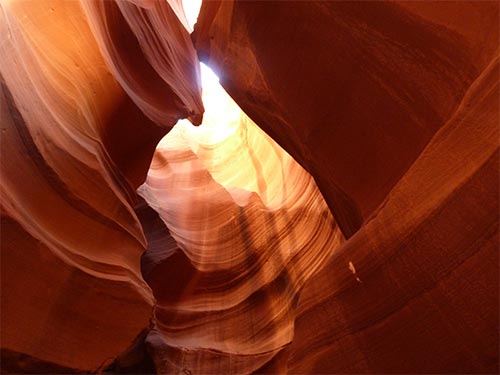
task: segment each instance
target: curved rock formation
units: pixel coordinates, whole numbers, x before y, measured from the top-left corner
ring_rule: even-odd
[[[499,217],[499,3],[495,1],[444,2],[398,1],[205,1],[193,35],[180,0],[32,0],[0,1],[1,269],[1,373],[151,372],[191,374],[274,373],[499,373],[499,326],[498,239]],[[248,116],[221,91],[201,93],[199,58],[213,67],[230,95]],[[181,121],[163,140],[164,136],[182,117],[202,126],[197,128]]]
[[[155,100],[164,102],[161,108],[171,116],[164,118],[161,128],[148,119],[126,94],[110,72],[79,2],[42,0],[30,2],[2,2],[0,15],[1,55],[1,103],[2,161],[1,165],[2,259],[2,368],[6,371],[95,371],[103,367],[131,345],[140,332],[149,325],[154,297],[140,273],[140,258],[146,244],[142,229],[132,208],[135,201],[135,189],[144,179],[156,144],[178,118],[185,116],[187,106],[198,114],[202,111],[199,85],[196,79],[197,64],[192,44],[187,54],[183,48],[190,37],[180,22],[169,21],[168,40],[179,46],[177,56],[168,56],[183,69],[182,74],[167,69],[176,79],[157,85],[165,88]],[[113,31],[127,34],[127,25],[121,22]],[[147,65],[146,59],[140,55],[132,60],[139,66]],[[145,84],[145,77],[138,74],[132,77]],[[125,87],[133,99],[136,88]],[[137,91],[136,96],[144,100],[145,92]],[[110,70],[120,79],[118,68]],[[188,80],[188,88],[178,84]],[[178,103],[178,96],[189,99]],[[183,64],[191,59],[191,66]],[[158,66],[168,63],[163,59]]]
[[[166,1],[144,1],[140,2],[93,0],[83,0],[82,4],[104,56],[115,76],[123,88],[148,117],[156,123],[170,127],[180,119],[190,116],[196,124],[200,124],[203,111],[199,81],[199,64],[188,32],[180,21],[175,12]]]
[[[328,265],[308,282],[299,300],[295,339],[290,350],[290,373],[454,373],[498,373],[499,324],[498,244],[499,170],[499,68],[498,56],[471,86],[454,115],[436,134],[413,165],[397,184],[371,220],[337,252]],[[312,324],[316,335],[311,335]]]
[[[331,1],[293,2],[267,1],[263,2],[212,1],[203,3],[194,36],[200,58],[214,69],[220,76],[222,84],[244,111],[312,174],[345,235],[350,237],[371,215],[419,154],[436,131],[444,124],[455,109],[468,87],[490,60],[498,42],[498,13],[498,5],[490,2],[460,3],[440,3],[439,12],[434,12],[434,6],[407,2],[376,2]],[[449,13],[455,15],[450,22],[446,17]]]
[[[207,110],[204,123],[199,129],[187,124],[178,124],[158,145],[145,185],[139,191],[149,205],[158,212],[175,241],[169,240],[165,230],[161,236],[150,233],[151,242],[145,255],[145,277],[157,300],[155,311],[156,332],[148,338],[160,373],[177,373],[184,369],[194,373],[218,374],[223,373],[251,373],[266,364],[293,340],[296,301],[299,290],[343,242],[343,238],[311,177],[289,155],[284,152],[230,101],[221,112],[206,103]],[[227,100],[223,92],[217,101]]]

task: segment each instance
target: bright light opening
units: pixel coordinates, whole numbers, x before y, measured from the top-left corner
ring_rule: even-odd
[[[170,168],[175,169],[179,174],[188,173],[199,161],[216,182],[224,186],[238,205],[245,206],[253,193],[257,193],[267,207],[279,208],[289,197],[289,192],[285,178],[297,165],[292,163],[292,158],[276,144],[250,120],[219,83],[219,78],[209,67],[201,62],[200,67],[203,105],[205,109],[202,124],[194,127],[188,119],[180,120],[161,141],[156,149],[160,155],[176,155],[188,151],[186,160],[180,161],[174,157],[170,163]],[[200,1],[184,0],[184,12],[190,26],[195,25]],[[165,160],[159,157],[159,163],[163,164]],[[189,159],[189,152],[193,153],[193,159]]]
[[[180,120],[173,129],[174,133],[180,131],[186,135],[186,138],[192,138],[199,142],[206,144],[214,144],[223,140],[235,132],[237,127],[242,111],[220,85],[218,76],[207,66],[201,62],[200,66],[202,93],[202,98],[205,109],[203,117],[203,122],[199,127],[195,127],[187,120]],[[197,20],[201,5],[201,0],[183,0],[182,5],[188,24],[192,29]],[[161,143],[166,146],[168,143],[168,136]]]
[[[176,132],[179,131],[183,133],[186,139],[191,139],[198,143],[206,144],[206,145],[219,143],[234,133],[238,128],[241,116],[243,112],[222,87],[216,74],[208,67],[202,63],[200,65],[202,89],[202,98],[205,109],[203,117],[203,123],[199,126],[193,126],[187,119],[179,120],[172,131]],[[169,138],[168,134],[162,141],[161,144],[166,146],[169,142]],[[190,145],[195,149],[198,148],[193,144]]]
[[[182,3],[184,10],[184,12],[191,30],[193,30],[195,24],[201,7],[201,4],[202,0],[183,0]]]

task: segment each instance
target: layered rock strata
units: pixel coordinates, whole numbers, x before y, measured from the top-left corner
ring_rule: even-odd
[[[135,188],[143,181],[157,142],[180,117],[199,114],[202,110],[197,74],[197,60],[187,32],[181,23],[170,18],[162,41],[168,40],[177,50],[155,64],[156,69],[169,72],[172,77],[156,83],[161,90],[152,92],[156,103],[162,102],[160,109],[167,114],[161,123],[142,105],[148,100],[147,71],[130,73],[132,63],[121,71],[118,62],[110,57],[104,35],[89,26],[89,18],[77,1],[2,1],[0,14],[1,96],[1,210],[2,214],[1,295],[1,335],[3,371],[48,372],[99,371],[133,343],[135,339],[149,324],[154,300],[150,289],[143,280],[140,269],[140,259],[147,242],[132,207],[135,203]],[[136,38],[135,50],[127,50],[136,66],[146,66],[152,59],[145,59],[150,41],[133,34],[118,11],[118,5],[128,12],[141,12],[143,8],[130,4],[94,3],[85,7],[100,6],[113,8],[113,32],[127,37],[127,43]],[[145,86],[144,90],[132,85],[127,86],[127,77]],[[176,64],[182,68],[181,72],[171,70]],[[169,12],[161,6],[162,14]],[[96,23],[97,14],[90,20]]]
[[[177,125],[159,144],[145,184],[138,190],[167,226],[168,232],[157,224],[150,235],[150,245],[144,257],[145,277],[156,297],[155,316],[156,330],[148,338],[158,370],[162,373],[177,373],[181,371],[210,374],[231,373],[250,373],[271,362],[292,341],[294,334],[295,306],[300,290],[309,278],[328,260],[344,240],[311,176],[300,166],[233,104],[220,113],[206,104],[205,123],[198,129],[187,123]],[[287,371],[285,363],[277,368],[280,372]]]
[[[1,372],[52,373],[152,371],[144,350],[146,346],[158,373],[498,373],[499,289],[498,283],[499,3],[494,1],[454,2],[389,1],[385,2],[322,1],[205,1],[193,36],[180,0],[80,1],[47,0],[0,2],[1,252]],[[220,92],[202,105],[198,56],[217,71],[222,83],[248,116]],[[179,119],[188,117],[199,129],[182,122],[154,149]]]
[[[394,188],[371,220],[337,252],[328,265],[308,282],[299,300],[295,336],[290,352],[289,373],[296,373],[467,373],[498,373],[499,255],[498,249],[499,207],[499,63],[498,56],[471,86],[453,116],[435,135],[416,161]]]

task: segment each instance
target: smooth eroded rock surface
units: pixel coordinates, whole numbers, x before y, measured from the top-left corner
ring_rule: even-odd
[[[407,2],[301,1],[284,3],[279,1],[211,1],[203,3],[194,36],[200,59],[212,67],[220,76],[222,84],[239,104],[257,123],[312,174],[344,234],[349,237],[366,221],[413,162],[434,134],[453,113],[468,87],[490,60],[498,44],[498,5],[491,2],[437,2],[438,10],[434,13],[434,5],[421,5]],[[447,23],[446,14],[452,15]]]
[[[222,113],[206,105],[205,122],[199,129],[187,123],[178,124],[159,144],[145,184],[138,191],[169,228],[163,229],[154,215],[143,208],[143,222],[156,223],[149,233],[149,247],[143,258],[146,280],[152,289],[157,301],[155,308],[155,331],[147,338],[160,373],[177,373],[183,370],[193,373],[219,374],[224,373],[252,373],[272,361],[293,340],[296,300],[303,285],[332,255],[344,240],[313,180],[300,166],[230,101]],[[281,372],[286,371],[286,361],[275,368]]]
[[[499,373],[499,4],[495,1],[205,1],[193,33],[181,0],[35,0],[0,1],[1,271],[1,373],[119,373],[234,374],[265,373]],[[217,84],[202,81],[200,59],[213,67],[237,106]]]
[[[79,1],[2,1],[0,17],[1,140],[2,279],[1,284],[2,361],[4,371],[45,372],[99,371],[127,349],[149,324],[154,299],[141,274],[140,261],[146,242],[141,226],[132,208],[135,203],[135,189],[144,179],[156,144],[177,119],[186,115],[185,104],[177,104],[178,96],[189,98],[196,113],[202,110],[199,84],[196,78],[197,60],[187,32],[179,21],[168,23],[169,32],[164,38],[179,46],[177,55],[192,63],[184,65],[182,74],[166,68],[176,78],[160,84],[166,87],[176,86],[176,96],[164,89],[162,110],[170,114],[158,125],[152,122],[141,104],[148,99],[139,91],[140,101],[132,100],[134,88],[120,86],[121,77],[108,57],[97,32],[89,27],[89,21]],[[134,64],[145,65],[146,58],[135,50],[128,49]],[[123,22],[113,28],[118,33],[128,30]],[[120,6],[131,12],[134,5],[120,2]],[[176,84],[188,80],[189,88]],[[164,58],[157,65],[167,64]]]
[[[336,253],[329,264],[308,282],[299,300],[295,336],[290,352],[289,373],[449,373],[498,373],[498,324],[499,302],[498,266],[499,114],[499,68],[498,56],[472,85],[456,112],[432,139],[417,160],[392,191],[371,220]]]

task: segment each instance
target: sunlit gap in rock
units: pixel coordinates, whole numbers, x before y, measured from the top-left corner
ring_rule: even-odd
[[[246,205],[251,193],[257,193],[266,206],[276,208],[281,206],[287,200],[287,188],[285,176],[297,168],[301,169],[286,152],[261,130],[257,126],[240,108],[225,91],[219,83],[218,78],[207,66],[201,64],[202,95],[205,111],[202,124],[194,127],[187,119],[180,120],[174,127],[161,141],[157,147],[157,152],[170,151],[179,151],[189,149],[195,154],[205,169],[211,174],[212,178],[227,189],[235,201],[241,205]]]
[[[222,141],[229,136],[234,133],[237,127],[241,111],[234,101],[231,99],[219,83],[219,77],[206,65],[201,62],[200,66],[202,90],[202,97],[205,109],[203,124],[199,127],[195,127],[187,120],[180,120],[174,129],[179,131],[181,127],[183,132],[189,132],[191,137],[195,137],[198,141],[211,144]],[[184,0],[182,3],[184,12],[187,22],[189,31],[192,32],[197,20],[201,5],[201,0]],[[168,142],[168,136],[163,142]]]
[[[182,3],[183,9],[188,23],[191,30],[190,31],[193,29],[198,17],[200,11],[202,0],[183,0]]]
[[[278,358],[294,337],[295,307],[300,292],[308,279],[321,269],[343,243],[344,238],[311,176],[286,152],[254,123],[225,91],[210,68],[202,64],[200,68],[204,112],[202,125],[194,126],[187,120],[180,120],[158,144],[145,182],[138,191],[167,227],[168,233],[175,241],[175,246],[164,246],[156,240],[151,241],[144,257],[155,269],[149,272],[158,276],[148,281],[156,298],[154,317],[154,363],[163,363],[157,373],[178,373],[181,368],[193,373],[232,373],[251,374]],[[188,30],[194,25],[195,3],[186,1],[192,7],[184,11],[191,19],[182,21]],[[166,347],[169,353],[182,352],[182,365],[165,360]]]
[[[286,176],[301,167],[278,145],[259,128],[240,108],[221,86],[217,75],[206,64],[200,63],[202,94],[205,111],[202,124],[194,127],[188,119],[180,120],[174,127],[160,142],[157,147],[157,154],[190,149],[216,182],[228,190],[235,202],[241,205],[246,205],[252,193],[256,193],[265,205],[270,208],[277,208],[286,203],[289,193],[286,181]],[[192,30],[201,5],[199,1],[186,1],[184,10],[189,26]],[[191,163],[185,163],[185,168],[192,168]],[[152,169],[156,165],[153,160]],[[155,173],[150,170],[150,175]],[[177,168],[182,164],[178,163]]]
[[[184,132],[188,132],[191,137],[195,137],[199,141],[204,143],[213,144],[222,141],[234,133],[239,126],[239,122],[242,112],[239,107],[224,90],[220,84],[217,75],[205,64],[201,63],[201,69],[202,97],[205,109],[202,125],[198,126],[193,126],[189,120],[185,119],[179,121],[174,128],[174,132],[182,128]],[[169,140],[167,136],[164,141]]]

